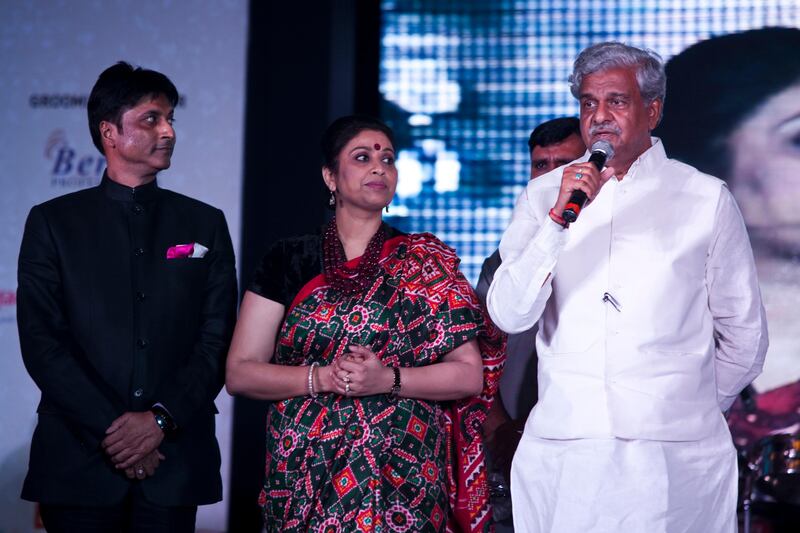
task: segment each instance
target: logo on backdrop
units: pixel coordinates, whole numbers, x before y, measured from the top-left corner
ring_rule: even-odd
[[[63,109],[76,108],[85,109],[88,101],[88,96],[81,94],[31,94],[29,97],[29,104],[31,108],[40,108]]]
[[[86,110],[88,99],[88,95],[84,94],[56,93],[47,94],[47,93],[29,94],[29,107],[36,109],[75,109]],[[186,106],[186,95],[180,94],[177,107],[182,108]]]
[[[64,129],[56,129],[48,136],[44,150],[44,157],[50,161],[50,187],[73,188],[83,188],[97,185],[100,181],[106,164],[106,159],[94,149],[89,153],[80,152],[71,146]]]
[[[14,290],[6,289],[0,289],[0,323],[14,320],[14,314],[16,303],[16,293]]]

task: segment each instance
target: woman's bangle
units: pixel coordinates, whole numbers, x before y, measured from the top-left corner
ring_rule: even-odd
[[[392,367],[393,373],[393,384],[389,392],[389,397],[392,399],[396,399],[399,395],[401,388],[401,376],[399,367]]]
[[[319,362],[314,362],[309,366],[307,378],[308,394],[313,398],[317,398],[318,394],[314,389],[314,384],[313,382],[315,369],[319,366]]]
[[[549,215],[552,220],[563,227],[567,227],[568,225],[564,218],[558,214],[557,214],[553,208],[551,208],[549,212]]]

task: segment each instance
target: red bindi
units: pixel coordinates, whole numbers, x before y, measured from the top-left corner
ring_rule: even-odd
[[[374,149],[376,150],[380,150],[381,148],[380,144],[376,143],[374,145]]]

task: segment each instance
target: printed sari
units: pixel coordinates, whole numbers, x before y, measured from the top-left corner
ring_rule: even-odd
[[[354,344],[369,346],[387,366],[414,367],[432,365],[462,343],[477,338],[484,363],[484,387],[481,396],[458,401],[442,402],[403,398],[393,399],[386,394],[363,397],[346,397],[331,393],[297,397],[274,403],[270,408],[267,423],[266,481],[260,496],[267,531],[378,532],[488,531],[492,530],[486,470],[480,431],[502,368],[505,339],[481,310],[471,286],[457,269],[458,261],[454,251],[429,234],[406,235],[393,231],[381,249],[379,274],[363,295],[348,296],[330,287],[321,273],[306,281],[288,305],[278,339],[273,362],[286,365],[329,365]],[[283,244],[265,263],[284,265],[282,277],[287,279],[304,264],[321,272],[319,258],[308,252],[320,241],[305,241],[305,257],[298,258],[297,246]],[[359,258],[347,263],[354,267]]]

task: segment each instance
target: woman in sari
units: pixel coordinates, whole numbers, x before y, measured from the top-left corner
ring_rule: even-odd
[[[503,339],[482,312],[470,286],[458,270],[456,253],[430,234],[404,234],[383,223],[380,215],[395,193],[397,174],[391,129],[379,121],[364,117],[345,117],[334,121],[323,136],[323,176],[336,215],[321,233],[278,241],[265,255],[244,298],[228,358],[226,383],[229,392],[272,402],[267,419],[266,479],[260,497],[267,531],[488,531],[491,520],[480,429],[500,372]]]

